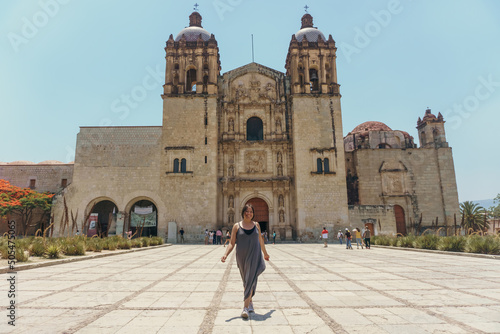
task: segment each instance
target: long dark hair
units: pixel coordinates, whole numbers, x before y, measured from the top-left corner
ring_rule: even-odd
[[[243,208],[241,214],[241,215],[244,220],[244,213],[248,210],[246,209],[251,208],[253,214],[251,219],[255,218],[254,217],[255,211],[254,212],[254,207],[250,204],[246,204]]]

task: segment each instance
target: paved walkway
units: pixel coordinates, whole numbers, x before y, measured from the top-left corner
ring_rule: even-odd
[[[370,250],[347,250],[341,245],[331,245],[324,249],[321,244],[281,244],[267,246],[271,259],[260,279],[254,301],[256,311],[248,321],[240,318],[243,294],[241,281],[233,253],[225,264],[219,262],[224,250],[221,246],[191,245],[173,246],[22,271],[18,272],[16,278],[16,327],[7,325],[6,309],[10,300],[7,296],[9,288],[8,274],[1,274],[0,289],[1,322],[0,333],[141,333],[281,333],[365,333],[500,333],[500,260],[413,252],[374,247]]]

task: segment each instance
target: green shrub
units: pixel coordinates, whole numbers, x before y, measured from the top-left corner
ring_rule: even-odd
[[[29,260],[29,253],[26,248],[22,247],[16,247],[16,258],[17,262],[25,262]]]
[[[129,240],[122,239],[118,244],[118,248],[121,249],[131,249],[132,247],[132,242]]]
[[[48,258],[55,259],[60,257],[60,251],[59,246],[55,244],[52,244],[47,247],[47,249],[46,254]]]
[[[467,238],[465,249],[466,252],[473,253],[489,254],[498,255],[500,254],[500,239],[496,236],[486,236],[472,235]]]
[[[42,240],[35,240],[31,245],[29,249],[29,252],[31,256],[41,257],[45,254],[46,248]]]
[[[390,246],[392,244],[392,240],[390,240],[395,238],[388,235],[379,235],[371,238],[371,242],[376,245]]]
[[[162,237],[156,236],[151,238],[151,243],[152,241],[151,245],[162,245],[164,240],[163,239]]]
[[[8,259],[8,248],[7,244],[3,244],[1,245],[0,246],[0,251],[1,259]]]
[[[461,236],[449,236],[447,237],[441,237],[438,243],[437,249],[444,251],[461,252],[463,252],[465,249],[467,239],[465,237]]]
[[[414,248],[414,242],[415,242],[417,237],[416,236],[412,234],[407,234],[409,235],[397,238],[397,246],[401,247],[410,248]]]
[[[83,241],[77,241],[76,243],[68,245],[67,246],[63,251],[64,254],[70,256],[76,256],[85,255],[85,245]]]
[[[135,239],[133,239],[132,242],[132,247],[137,248],[141,248],[142,246],[142,240],[139,238]]]
[[[149,247],[151,244],[152,239],[149,237],[143,237],[141,238],[142,242],[142,246],[145,247]]]
[[[414,247],[416,248],[423,249],[427,249],[436,250],[440,237],[434,234],[427,234],[417,237],[414,243]]]
[[[115,241],[109,240],[107,244],[108,248],[108,250],[113,251],[117,249],[118,245],[119,244]]]

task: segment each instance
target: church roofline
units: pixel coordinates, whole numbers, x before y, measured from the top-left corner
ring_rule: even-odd
[[[98,129],[107,128],[144,128],[162,128],[162,126],[80,126],[80,129],[87,128],[100,128]]]
[[[281,77],[285,78],[285,73],[279,71],[263,65],[255,62],[252,62],[224,73],[222,76],[225,78],[233,78],[238,77],[246,73],[254,71],[259,72],[261,72],[258,70],[263,70],[266,72],[271,72],[274,76]],[[265,74],[267,73],[263,73],[261,74]]]

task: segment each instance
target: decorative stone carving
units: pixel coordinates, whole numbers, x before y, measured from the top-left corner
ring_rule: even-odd
[[[279,133],[283,132],[282,131],[282,126],[280,118],[277,118],[276,121],[276,131]]]
[[[283,176],[283,168],[281,164],[279,164],[277,168],[277,175],[279,176]]]
[[[246,172],[249,173],[262,173],[266,172],[266,152],[264,151],[247,151],[245,154],[245,160]]]
[[[280,210],[279,213],[279,221],[280,223],[284,223],[285,220],[284,215],[284,210]]]
[[[230,165],[228,169],[228,176],[233,177],[234,177],[234,166],[232,165]]]
[[[228,122],[228,130],[229,132],[233,132],[234,130],[234,122],[233,118],[230,118]]]
[[[278,200],[278,206],[280,207],[284,207],[284,199],[283,195],[279,195]]]
[[[282,153],[279,151],[277,154],[277,161],[278,163],[282,163]]]
[[[230,194],[228,201],[228,206],[229,208],[233,208],[234,206],[234,197],[231,195]]]

